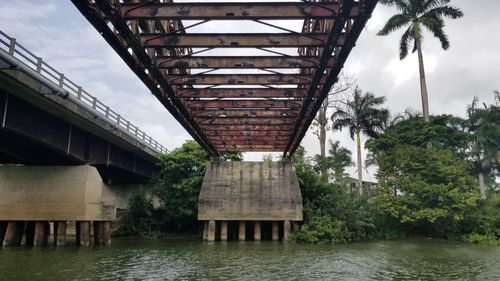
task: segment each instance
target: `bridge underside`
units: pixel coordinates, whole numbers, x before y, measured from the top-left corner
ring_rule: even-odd
[[[162,1],[104,1],[74,0],[72,1],[158,99],[197,141],[214,156],[227,151],[280,151],[289,157],[299,145],[320,106],[333,85],[357,39],[376,5],[376,0],[346,0],[287,2],[255,2],[235,3],[231,2],[191,3],[170,0]],[[241,21],[251,21],[259,27],[254,31],[237,24]]]

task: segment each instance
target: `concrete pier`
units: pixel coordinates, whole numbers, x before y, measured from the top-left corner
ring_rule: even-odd
[[[2,245],[4,238],[8,222],[4,221],[0,221],[0,245]]]
[[[215,221],[214,220],[210,220],[208,223],[208,228],[207,241],[211,242],[215,241],[216,225]]]
[[[77,230],[77,245],[82,246],[89,246],[90,244],[90,222],[88,221],[78,221],[80,222],[76,222]]]
[[[284,223],[283,240],[287,240],[290,234],[291,230],[291,224],[289,220],[285,220]]]
[[[67,222],[65,221],[59,221],[54,223],[54,242],[55,246],[65,246],[66,244],[67,226]]]
[[[207,163],[206,170],[198,202],[198,220],[203,221],[214,221],[221,222],[231,221],[239,224],[238,231],[238,240],[242,241],[246,240],[246,222],[252,229],[248,234],[251,241],[253,231],[253,240],[259,241],[264,237],[268,239],[268,222],[273,222],[273,240],[279,240],[281,227],[276,225],[287,220],[290,227],[288,227],[287,238],[291,230],[290,222],[297,222],[303,220],[302,199],[297,178],[290,162],[256,162],[234,161],[211,161]],[[265,227],[261,223],[265,221]],[[223,235],[221,229],[221,241]]]
[[[22,240],[23,235],[25,228],[25,224],[27,224],[23,221],[9,221],[7,225],[5,233],[3,242],[2,246],[11,246],[20,245]]]
[[[261,222],[259,221],[255,221],[254,224],[254,241],[260,241],[261,239]]]
[[[25,244],[28,246],[34,246],[35,228],[35,221],[28,221],[27,223],[26,221],[25,239]]]
[[[50,226],[48,222],[40,221],[36,221],[34,226],[34,233],[33,246],[47,246],[48,242],[48,237],[50,233]]]
[[[103,244],[103,235],[102,222],[100,221],[94,221],[93,224],[94,243],[95,245],[99,245]]]
[[[208,221],[204,221],[203,224],[204,224],[203,235],[203,240],[206,241],[208,237]]]
[[[246,239],[246,225],[245,221],[241,221],[240,220],[239,225],[238,240],[241,241],[245,241]]]
[[[220,240],[223,241],[227,241],[228,239],[228,222],[226,221],[221,221],[220,236]]]
[[[103,221],[102,224],[102,234],[103,244],[106,245],[110,245],[111,243],[111,235],[112,231],[111,222],[109,221]]]
[[[279,225],[277,221],[273,221],[272,224],[272,240],[275,241],[279,241]]]

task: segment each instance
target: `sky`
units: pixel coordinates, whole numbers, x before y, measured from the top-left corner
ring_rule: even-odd
[[[176,148],[191,137],[163,107],[99,34],[69,1],[51,0],[42,1],[34,0],[1,0],[0,5],[0,30],[8,34],[70,79],[146,132],[169,149]],[[438,40],[428,33],[424,33],[423,49],[431,114],[450,114],[464,116],[466,107],[476,95],[483,102],[493,102],[493,90],[500,89],[500,18],[497,13],[500,8],[500,1],[486,0],[453,0],[450,4],[463,9],[464,17],[456,20],[447,20],[445,30],[449,37],[452,46],[446,51],[442,50]],[[353,76],[362,90],[386,97],[385,106],[394,114],[409,108],[419,111],[421,107],[417,55],[412,53],[403,61],[399,60],[398,46],[403,30],[381,38],[375,35],[395,10],[379,3],[344,66],[344,73]],[[247,22],[239,27],[230,22],[213,21],[198,27],[191,32],[209,32],[218,29],[227,31],[252,32],[273,30],[256,23]],[[319,143],[311,128],[301,143],[310,155],[319,153]],[[355,152],[355,145],[346,132],[329,132],[327,138],[340,141],[342,145]],[[290,29],[300,28],[301,23],[284,21],[278,23]],[[262,160],[262,153],[247,153],[244,160]],[[374,180],[374,169],[364,170],[364,179]],[[355,167],[350,167],[349,172],[355,176]]]

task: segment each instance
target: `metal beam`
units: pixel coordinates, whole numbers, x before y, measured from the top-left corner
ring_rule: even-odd
[[[263,145],[282,146],[286,146],[287,142],[286,140],[284,141],[265,141],[261,140],[253,141],[231,141],[215,140],[215,139],[211,141],[215,146],[220,145],[230,145],[228,146],[235,145]]]
[[[279,47],[288,47],[292,48],[305,47],[321,47],[326,44],[327,36],[325,33],[315,34],[311,33],[306,35],[294,33],[220,33],[213,34],[205,33],[170,34],[162,33],[140,33],[142,45],[147,48],[154,48],[165,47],[170,48],[174,47],[179,48],[235,48],[239,47],[248,48]],[[343,41],[339,40],[338,45],[342,45]]]
[[[294,101],[276,100],[198,100],[194,101],[185,101],[185,103],[190,109],[194,109],[196,110],[209,108],[222,109],[247,109],[256,108],[279,109],[294,109],[300,108],[301,102]]]
[[[307,92],[307,88],[207,88],[203,89],[197,88],[189,88],[184,89],[179,89],[178,93],[179,97],[184,98],[302,98],[306,96]]]
[[[319,63],[317,57],[309,56],[289,56],[291,57],[283,56],[220,56],[180,57],[178,58],[172,57],[161,56],[156,58],[157,66],[160,68],[174,69],[201,68],[234,68],[238,69],[259,68],[313,68],[317,67]],[[328,67],[331,67],[335,64],[333,59],[328,62]]]
[[[233,136],[223,135],[225,136],[209,137],[210,140],[215,141],[237,142],[262,141],[270,142],[277,141],[281,142],[285,141],[288,141],[288,136]]]
[[[293,128],[293,124],[292,126],[288,125],[201,125],[201,127],[205,132],[208,131],[224,131],[222,130],[231,131],[275,131],[290,132]]]
[[[192,113],[193,117],[198,118],[211,118],[209,119],[218,118],[271,118],[295,118],[299,115],[296,109],[295,111],[289,110],[282,110],[278,111],[270,110],[217,110],[209,110],[205,111],[195,111]]]
[[[298,20],[307,18],[310,19],[334,19],[340,8],[338,2],[322,3],[294,2],[242,3],[218,3],[153,3],[149,4],[139,3],[121,3],[121,12],[125,20],[132,20],[142,19],[145,20],[166,20],[170,19],[195,20],[229,20],[244,19],[248,20],[261,19],[293,19]],[[357,16],[357,11],[355,9],[350,16]]]
[[[263,137],[274,137],[279,136],[288,138],[291,134],[291,132],[287,131],[239,131],[224,130],[220,131],[206,131],[205,133],[209,138],[215,136],[242,136]]]
[[[216,145],[215,148],[219,151],[231,151],[252,152],[267,152],[278,151],[282,151],[286,148],[286,144],[285,146],[281,145]]]
[[[198,119],[198,123],[202,125],[236,125],[240,124],[257,125],[291,125],[295,124],[295,120],[290,118],[276,119],[278,118],[219,118],[211,119],[202,118]]]
[[[286,85],[307,84],[311,83],[311,78],[309,75],[299,74],[223,74],[204,74],[187,76],[185,75],[172,74],[167,76],[171,85]],[[324,77],[320,80],[320,84],[324,83],[325,81]]]

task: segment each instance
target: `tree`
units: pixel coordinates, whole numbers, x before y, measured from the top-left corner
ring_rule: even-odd
[[[339,184],[345,176],[345,169],[348,167],[353,165],[351,154],[352,154],[350,150],[340,145],[339,141],[332,142],[334,141],[329,140],[330,147],[328,152],[328,156],[325,157],[323,161],[320,155],[315,155],[314,159],[315,165],[315,169],[319,171],[319,165],[324,165],[327,169],[332,171],[334,181]]]
[[[443,236],[453,236],[459,231],[459,227],[468,212],[477,207],[476,202],[479,193],[474,189],[475,182],[470,170],[470,163],[465,152],[467,147],[467,134],[461,131],[458,125],[461,120],[455,117],[447,115],[434,116],[429,123],[420,117],[414,117],[397,123],[385,133],[368,141],[367,146],[371,155],[375,159],[379,169],[377,173],[379,191],[376,197],[376,204],[381,211],[388,216],[396,219],[410,230],[428,234]],[[428,142],[432,140],[432,147],[427,147]]]
[[[333,130],[341,130],[348,127],[351,139],[356,138],[358,175],[358,183],[359,193],[362,194],[362,173],[361,140],[361,132],[370,137],[376,136],[377,131],[381,131],[389,116],[389,110],[380,107],[385,101],[385,97],[376,97],[372,94],[368,92],[364,94],[357,86],[354,91],[352,99],[339,106],[336,107],[336,111],[331,116]]]
[[[182,146],[175,149],[166,154],[160,156],[159,172],[155,176],[149,184],[155,196],[159,199],[161,206],[157,213],[162,217],[158,219],[162,225],[160,226],[161,230],[180,231],[194,230],[198,226],[197,213],[198,196],[202,183],[205,172],[206,163],[210,158],[209,154],[198,144],[194,141],[190,140],[185,142]],[[220,158],[222,159],[241,160],[241,153],[227,153]]]
[[[434,37],[439,39],[444,50],[448,49],[450,44],[448,38],[443,29],[445,25],[444,20],[445,17],[455,19],[462,17],[464,13],[459,9],[448,5],[451,0],[381,0],[380,2],[387,5],[396,7],[399,13],[391,17],[377,35],[384,36],[398,29],[408,26],[406,30],[401,37],[399,46],[400,60],[404,59],[408,54],[409,45],[413,42],[413,53],[417,50],[419,65],[421,94],[423,114],[426,121],[429,121],[429,111],[427,90],[422,50],[422,46],[423,36],[422,27],[424,27],[432,33]]]
[[[327,168],[325,164],[326,158],[326,133],[328,129],[328,113],[329,109],[333,108],[336,103],[342,98],[337,97],[343,93],[347,93],[354,83],[353,79],[349,76],[341,74],[338,80],[330,91],[327,97],[326,97],[318,111],[313,123],[313,127],[315,127],[314,133],[318,138],[320,146],[320,154],[318,160],[319,166],[323,179],[328,179],[328,175]]]
[[[474,165],[474,173],[478,176],[479,188],[481,195],[481,199],[486,199],[487,195],[485,183],[485,175],[491,174],[494,170],[498,170],[500,154],[500,123],[497,121],[500,120],[500,93],[495,93],[496,104],[488,105],[484,103],[482,107],[478,106],[479,99],[475,97],[467,109],[467,118],[464,122],[463,126],[465,131],[469,133],[469,155],[473,161]]]

